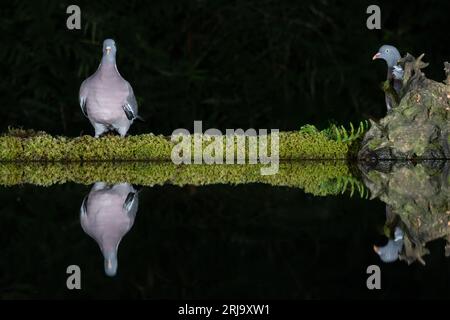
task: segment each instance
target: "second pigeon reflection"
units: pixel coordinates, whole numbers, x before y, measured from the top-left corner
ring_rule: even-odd
[[[134,120],[142,118],[138,114],[138,105],[131,85],[120,74],[117,68],[116,61],[116,53],[117,49],[114,40],[110,39],[106,39],[103,43],[103,56],[100,64],[96,72],[84,81],[81,85],[79,95],[80,106],[85,116],[89,119],[95,130],[95,138],[108,131],[114,130],[118,132],[121,136],[125,136]]]

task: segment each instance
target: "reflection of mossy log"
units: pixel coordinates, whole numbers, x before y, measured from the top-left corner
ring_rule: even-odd
[[[421,61],[423,55],[415,60],[410,54],[399,61],[404,69],[403,87],[400,96],[400,103],[396,106],[378,123],[372,122],[371,128],[366,134],[358,158],[369,159],[412,159],[416,158],[427,159],[450,159],[450,154],[449,146],[450,142],[450,100],[449,65],[445,63],[447,76],[446,83],[440,83],[426,78],[420,70],[428,65]]]
[[[344,161],[323,162],[315,161],[291,162],[281,162],[278,174],[264,176],[260,174],[261,165],[175,165],[169,162],[100,162],[44,163],[38,162],[0,163],[0,184],[7,186],[28,183],[45,186],[58,183],[73,182],[84,184],[91,184],[98,181],[102,181],[112,184],[126,181],[134,184],[147,186],[168,184],[177,185],[241,184],[256,183],[268,184],[274,186],[284,186],[300,188],[306,192],[318,195],[336,194],[342,192],[343,186],[339,187],[338,182],[348,179],[350,183],[344,187],[351,187],[352,176],[347,165]]]
[[[130,136],[123,138],[111,135],[99,138],[94,138],[90,136],[85,136],[73,138],[61,137],[55,137],[41,132],[35,133],[22,130],[12,130],[11,132],[0,137],[0,161],[84,161],[129,160],[139,161],[144,160],[161,160],[170,161],[172,149],[176,143],[171,141],[169,137],[146,134],[134,136]],[[326,131],[304,131],[292,132],[279,132],[279,159],[347,159],[354,140],[343,141],[334,139]],[[235,138],[234,146],[235,154],[240,150],[244,149],[245,158],[248,159],[248,143],[243,147],[237,143]],[[212,142],[203,141],[203,148]],[[267,145],[271,145],[270,134]],[[224,140],[224,151],[226,145]]]

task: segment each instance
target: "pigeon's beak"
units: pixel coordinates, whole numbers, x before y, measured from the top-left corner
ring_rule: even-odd
[[[379,52],[375,54],[372,58],[372,60],[376,60],[376,59],[380,58],[380,53]]]
[[[106,54],[109,54],[111,50],[111,48],[112,47],[108,46],[104,49],[106,50]]]
[[[373,249],[378,255],[380,250],[379,247],[375,245],[374,244]]]

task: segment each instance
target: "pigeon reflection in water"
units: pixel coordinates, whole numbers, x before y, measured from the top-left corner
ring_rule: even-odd
[[[123,183],[113,185],[109,185],[103,182],[98,182],[93,185],[91,190],[83,201],[80,211],[80,220],[83,230],[94,239],[99,245],[104,257],[104,263],[105,273],[109,276],[115,276],[117,272],[117,252],[119,244],[123,236],[130,230],[133,225],[138,208],[138,193],[131,184]]]
[[[382,247],[374,246],[374,251],[379,255],[381,260],[386,263],[394,262],[399,259],[399,255],[403,248],[403,238],[404,234],[402,230],[397,226],[394,233],[394,239],[389,239],[387,244]]]

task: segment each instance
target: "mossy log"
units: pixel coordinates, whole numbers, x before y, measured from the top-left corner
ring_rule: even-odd
[[[259,183],[266,184],[273,186],[300,188],[306,192],[321,196],[338,194],[346,191],[347,189],[363,193],[362,184],[358,184],[352,174],[346,161],[292,161],[280,163],[279,172],[275,175],[260,175],[261,165],[204,165],[176,165],[170,162],[109,162],[72,162],[68,163],[52,162],[0,162],[0,185],[9,186],[24,184],[31,184],[45,186],[70,182],[82,184],[90,184],[101,181],[111,184],[125,182],[145,186],[164,185],[168,184],[177,186],[192,185],[198,186],[216,184],[229,184],[233,185]]]
[[[15,129],[0,137],[0,161],[156,161],[171,161],[171,153],[177,142],[173,142],[170,137],[150,134],[122,137],[110,135],[99,138],[95,138],[91,136],[84,136],[72,138],[58,136],[54,137],[44,132],[35,132]],[[326,131],[310,130],[310,125],[308,131],[279,132],[279,160],[311,159],[346,159],[351,156],[354,140],[341,141],[333,139]],[[248,142],[243,145],[238,143],[235,136],[234,141],[234,150],[235,156],[241,152],[245,155],[245,159],[249,159],[249,153]],[[270,157],[271,135],[267,136],[268,154]],[[226,155],[226,137],[223,135],[224,156]],[[203,139],[203,151],[209,143],[207,139]],[[211,137],[199,136],[207,138]]]

